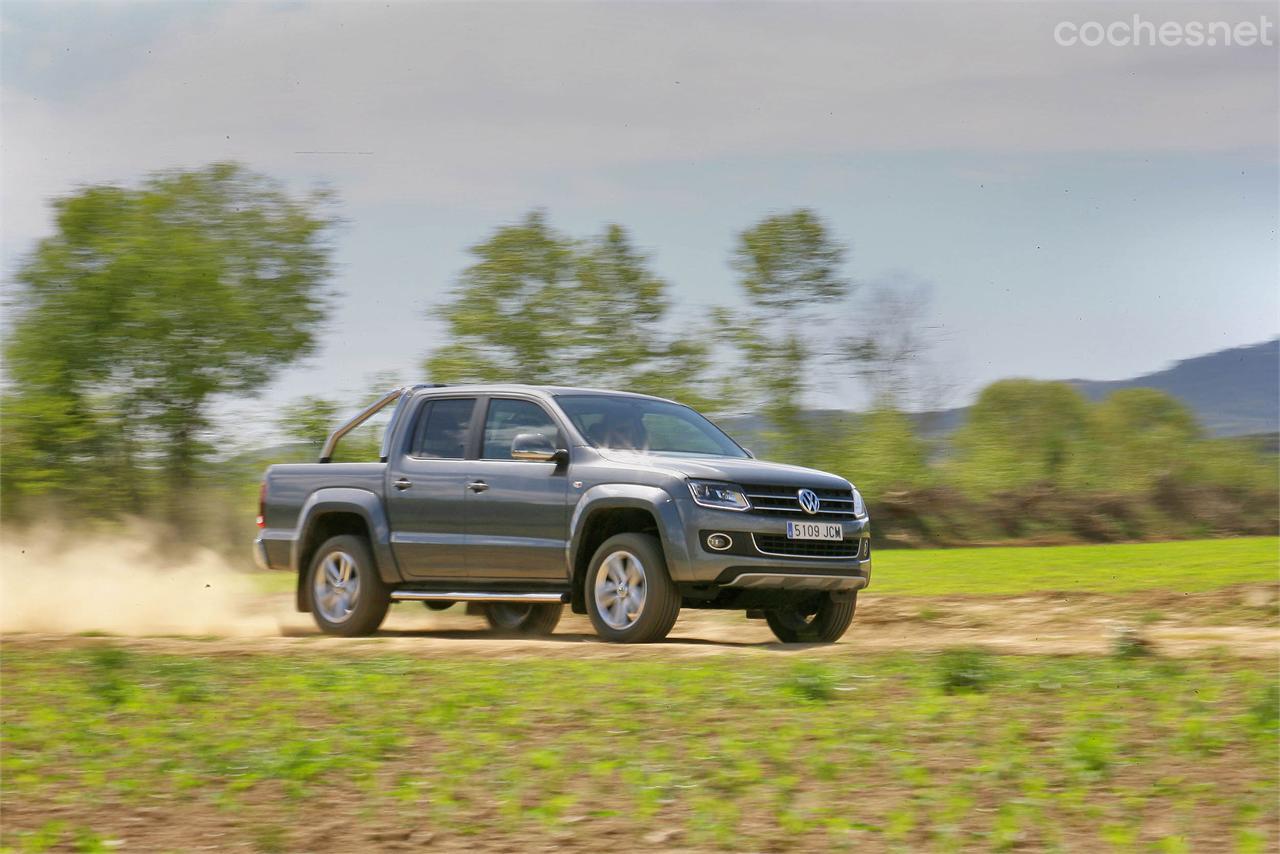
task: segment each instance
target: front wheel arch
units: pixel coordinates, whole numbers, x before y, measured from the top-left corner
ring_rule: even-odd
[[[587,610],[583,586],[587,571],[596,552],[602,543],[614,536],[625,533],[646,534],[662,540],[656,515],[648,508],[632,506],[616,506],[593,509],[581,524],[581,535],[577,539],[571,583],[571,609],[573,613],[586,614]]]

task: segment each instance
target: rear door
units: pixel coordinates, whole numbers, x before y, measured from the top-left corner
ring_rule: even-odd
[[[389,455],[385,493],[391,529],[391,543],[398,565],[406,576],[417,578],[452,578],[466,575],[466,563],[468,450],[472,446],[477,397],[436,397],[423,399],[416,411],[406,441]]]
[[[540,402],[531,399],[493,396],[486,402],[480,434],[478,459],[471,460],[468,466],[467,514],[469,523],[467,547],[469,574],[477,578],[563,582],[566,578],[566,538],[568,518],[568,489],[567,464],[512,459],[511,442],[520,433],[543,433],[558,449],[567,447],[561,425]]]

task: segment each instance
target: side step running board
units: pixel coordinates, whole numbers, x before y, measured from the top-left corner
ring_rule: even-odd
[[[568,593],[543,592],[525,593],[481,592],[443,592],[408,590],[395,590],[390,595],[393,600],[434,601],[473,602],[542,603],[567,603],[570,598]]]

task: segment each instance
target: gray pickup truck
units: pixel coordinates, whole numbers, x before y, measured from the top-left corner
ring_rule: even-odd
[[[831,473],[757,460],[693,408],[650,396],[584,389],[516,385],[414,386],[394,390],[330,434],[317,464],[271,465],[262,484],[255,555],[261,567],[297,573],[296,602],[327,633],[352,636],[376,632],[392,602],[419,601],[438,610],[462,601],[483,612],[495,630],[536,636],[552,632],[565,604],[589,617],[600,637],[616,642],[654,642],[668,635],[681,608],[737,609],[764,620],[783,642],[835,642],[854,617],[857,595],[870,579],[869,521],[862,498],[848,481]],[[332,463],[340,439],[381,409],[394,404],[378,462]]]

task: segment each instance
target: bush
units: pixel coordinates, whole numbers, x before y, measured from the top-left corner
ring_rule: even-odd
[[[826,669],[818,665],[804,662],[793,670],[786,682],[786,690],[802,699],[819,702],[827,702],[835,697],[834,679]]]
[[[945,651],[939,656],[936,671],[938,686],[947,694],[970,692],[982,693],[988,690],[997,677],[997,668],[991,654],[981,649],[974,648]]]

